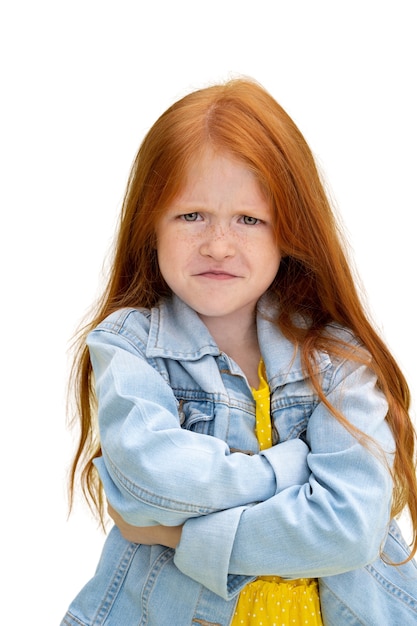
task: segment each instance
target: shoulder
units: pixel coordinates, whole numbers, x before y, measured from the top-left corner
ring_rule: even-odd
[[[129,307],[127,308],[122,308],[110,314],[91,331],[87,337],[87,343],[90,347],[94,344],[116,344],[124,345],[129,344],[142,352],[147,344],[150,330],[152,311],[148,309]]]
[[[103,321],[99,323],[93,331],[107,331],[116,334],[122,334],[128,330],[145,327],[149,327],[151,315],[151,309],[127,307],[116,311],[107,316]]]
[[[372,360],[369,352],[358,337],[348,328],[335,323],[327,325],[323,332],[320,351],[326,353],[333,367],[337,368],[344,363],[349,362],[359,363],[363,365],[370,365]]]
[[[335,322],[333,322],[325,326],[323,333],[323,337],[334,341],[343,345],[350,346],[353,348],[361,348],[361,343],[358,337],[347,327],[342,325]]]
[[[350,386],[358,389],[363,389],[365,393],[375,393],[381,395],[378,385],[377,378],[372,357],[370,353],[361,341],[350,329],[337,324],[331,324],[325,328],[320,351],[326,355],[329,365],[322,382],[323,388],[328,393],[333,390],[339,389],[341,393],[345,393]]]

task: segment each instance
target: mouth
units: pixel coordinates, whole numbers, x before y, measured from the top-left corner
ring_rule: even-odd
[[[227,280],[236,278],[239,276],[224,271],[218,270],[206,270],[208,271],[201,272],[195,275],[195,276],[205,278],[216,280]]]

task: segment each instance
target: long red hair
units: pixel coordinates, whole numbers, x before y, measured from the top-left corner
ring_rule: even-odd
[[[89,353],[85,346],[85,335],[114,310],[124,306],[153,307],[164,296],[169,295],[169,290],[160,273],[155,250],[155,226],[165,208],[181,189],[190,162],[207,144],[245,163],[256,175],[273,208],[277,242],[283,257],[276,279],[270,288],[279,306],[276,322],[284,334],[300,347],[304,366],[321,398],[325,402],[314,367],[314,355],[318,349],[341,353],[347,346],[337,345],[323,332],[326,325],[333,321],[351,329],[371,356],[372,364],[389,404],[387,418],[396,441],[396,452],[393,470],[394,486],[392,515],[396,516],[408,505],[413,527],[413,555],[417,549],[417,490],[415,456],[415,433],[409,414],[410,397],[406,380],[390,352],[369,321],[358,293],[336,221],[310,149],[298,128],[284,110],[262,87],[252,80],[239,79],[193,92],[172,105],[153,125],[140,147],[132,167],[123,204],[108,282],[89,323],[79,333],[71,380],[76,404],[76,416],[72,419],[80,425],[79,439],[70,474],[70,504],[73,500],[76,477],[80,471],[83,491],[89,503],[103,520],[103,496],[93,461],[101,452],[95,423],[96,403]],[[335,417],[351,427],[334,408],[329,406]],[[300,315],[307,323],[299,324]]]

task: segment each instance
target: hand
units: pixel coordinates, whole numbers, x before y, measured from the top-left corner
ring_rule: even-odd
[[[160,525],[141,527],[131,525],[124,520],[112,507],[108,502],[108,513],[120,531],[124,539],[130,542],[148,545],[161,545],[173,548],[177,547],[180,541],[182,532],[182,525],[178,526],[166,526]]]

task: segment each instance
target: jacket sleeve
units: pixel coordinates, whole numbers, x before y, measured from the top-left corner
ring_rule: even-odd
[[[186,522],[175,556],[175,563],[182,572],[201,583],[222,597],[229,599],[239,591],[251,577],[270,574],[290,578],[327,576],[362,567],[377,557],[386,534],[390,513],[392,486],[390,471],[394,448],[391,432],[385,420],[387,405],[373,375],[366,367],[351,363],[343,366],[336,372],[328,400],[342,411],[355,426],[374,439],[377,446],[368,441],[358,441],[332,416],[323,404],[319,404],[310,417],[307,432],[307,439],[311,449],[307,459],[311,474],[304,484],[290,486],[261,503],[250,506],[238,507]]]
[[[302,483],[307,479],[309,471],[306,462],[308,446],[300,440],[293,440],[277,449],[272,449],[263,454],[250,456],[242,453],[231,453],[226,443],[217,438],[182,429],[179,420],[177,401],[170,387],[160,374],[146,360],[136,345],[120,334],[100,330],[89,333],[88,344],[93,366],[98,404],[98,416],[102,456],[95,462],[107,497],[112,506],[132,525],[143,526],[156,524],[177,525],[192,517],[202,516],[218,511],[265,500],[294,482]]]

